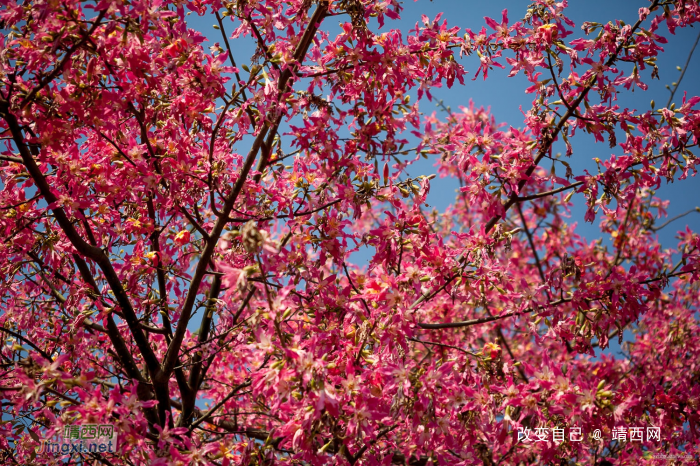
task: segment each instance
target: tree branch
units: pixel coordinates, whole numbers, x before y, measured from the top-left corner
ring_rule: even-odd
[[[549,151],[554,141],[561,131],[571,116],[574,116],[575,111],[583,101],[586,96],[596,81],[596,77],[594,74],[576,99],[561,118],[551,134],[544,137],[533,164],[526,170],[525,175],[518,183],[518,187],[517,192],[521,192],[542,159]],[[502,219],[513,204],[518,201],[518,196],[513,192],[506,203],[503,206],[503,213],[495,215],[489,220],[485,226],[485,232],[487,233]],[[642,19],[640,19],[632,26],[627,39],[619,43],[615,51],[609,58],[606,63],[606,67],[610,67],[617,59],[619,54],[642,23]],[[654,0],[648,9],[652,10],[658,5],[660,0]]]
[[[668,220],[664,223],[661,225],[657,227],[650,227],[649,229],[655,232],[656,232],[667,226],[674,221],[690,214],[694,212],[700,212],[700,207],[696,207],[693,209],[689,210],[686,212],[678,215]]]
[[[503,319],[510,317],[527,314],[532,312],[537,308],[528,308],[522,311],[512,312],[501,315],[469,320],[460,322],[440,323],[435,324],[427,323],[416,323],[420,328],[427,329],[435,329],[456,328],[467,327],[481,324]],[[556,301],[552,302],[545,306],[538,306],[537,309],[543,309],[550,306],[556,306],[570,301],[572,300],[563,298]]]
[[[545,197],[565,191],[571,189],[575,188],[584,184],[584,181],[579,181],[566,186],[565,186],[548,191],[526,196],[520,196],[516,197],[516,202],[527,201],[541,198]]]
[[[680,76],[669,97],[666,107],[667,109],[671,104],[674,96],[688,68],[691,59],[693,55],[694,51],[700,40],[700,30],[697,36],[693,46],[690,51],[685,64],[683,68]]]
[[[199,287],[205,275],[211,258],[225,226],[228,222],[228,217],[244,185],[267,133],[272,125],[272,134],[276,132],[282,118],[281,113],[271,126],[269,121],[265,121],[248,154],[235,184],[223,207],[221,214],[213,228],[191,280],[191,284],[182,307],[181,316],[164,360],[161,373],[156,377],[161,381],[166,380],[176,365],[178,353],[185,334],[196,298],[199,293]],[[295,59],[299,62],[303,59],[322,19],[329,6],[324,2],[319,4],[295,53]],[[287,82],[292,75],[292,68],[287,68],[280,77],[278,89],[286,89]]]

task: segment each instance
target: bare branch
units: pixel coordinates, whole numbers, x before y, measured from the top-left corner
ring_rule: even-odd
[[[544,309],[551,306],[556,306],[571,301],[571,299],[565,299],[563,298],[543,306],[539,306],[536,308],[528,308],[524,310],[515,312],[510,312],[505,314],[459,322],[441,323],[434,324],[426,323],[417,323],[418,326],[424,329],[433,329],[456,328],[467,327],[481,324],[516,316],[527,314],[532,312],[536,309]]]

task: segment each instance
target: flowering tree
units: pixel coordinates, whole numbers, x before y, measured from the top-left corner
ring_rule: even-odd
[[[641,0],[622,20],[583,24],[584,38],[569,39],[576,25],[567,18],[566,1],[536,0],[518,21],[489,19],[478,33],[427,18],[406,34],[386,27],[402,10],[397,0],[260,0],[175,2],[3,0],[0,64],[0,277],[2,464],[54,464],[58,455],[40,449],[42,439],[71,425],[111,424],[120,434],[116,453],[72,452],[63,459],[90,464],[474,464],[611,464],[651,463],[655,454],[698,455],[700,414],[699,235],[685,228],[674,250],[661,248],[657,235],[668,204],[653,194],[660,183],[694,176],[700,124],[699,97],[674,95],[665,108],[620,109],[615,97],[655,77],[665,34],[699,21],[697,0]],[[439,116],[421,113],[419,103],[431,98],[431,88],[465,82],[464,55],[481,58],[473,76],[486,77],[502,68],[528,76],[533,102],[520,129],[498,123],[487,109],[471,107]],[[410,165],[422,156],[435,161],[439,177],[457,178],[463,187],[445,212],[428,211],[425,204],[432,176],[415,176]],[[567,160],[575,156],[574,133],[587,132],[623,153],[614,157],[600,144],[597,172],[574,173]],[[186,10],[216,16],[222,42],[203,50],[203,37],[185,24]],[[602,242],[583,239],[566,219],[574,202],[586,204],[585,221],[599,222]],[[627,329],[636,333],[626,357],[591,356]],[[235,40],[250,35],[258,48],[245,65],[235,61]],[[360,249],[373,251],[367,267],[353,265],[351,255]]]

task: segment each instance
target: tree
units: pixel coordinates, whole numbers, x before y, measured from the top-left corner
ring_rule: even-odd
[[[638,1],[628,17],[602,24],[583,23],[584,38],[568,39],[575,26],[567,17],[566,1],[536,0],[521,21],[489,19],[478,33],[426,18],[408,34],[376,27],[397,18],[402,8],[396,0],[172,1],[3,1],[0,106],[2,147],[0,179],[2,372],[2,446],[5,464],[50,464],[58,455],[37,449],[44,438],[72,425],[109,424],[120,434],[117,453],[77,452],[64,457],[81,464],[485,464],[610,464],[651,463],[655,454],[697,456],[700,400],[699,235],[688,229],[679,231],[676,249],[662,249],[657,236],[669,203],[654,196],[660,183],[694,176],[700,124],[699,98],[672,94],[666,107],[637,110],[618,107],[616,97],[657,76],[656,59],[665,41],[661,33],[695,24],[700,8],[694,0]],[[526,74],[534,101],[520,129],[498,123],[488,110],[473,106],[439,114],[421,113],[435,86],[465,83],[464,55],[481,59],[474,76],[500,72],[495,67]],[[459,178],[462,188],[445,212],[430,211],[425,204],[433,177],[411,174],[411,163],[421,157],[435,160],[439,177]],[[589,133],[624,154],[607,156],[600,149],[597,173],[574,173],[566,159],[575,156],[574,133]],[[202,35],[186,26],[186,10],[215,15],[222,40],[205,52]],[[583,239],[566,217],[574,203],[586,203],[585,221],[600,221],[600,242]],[[625,357],[590,357],[627,329],[636,335]],[[250,35],[259,46],[246,65],[235,63],[235,40]],[[372,251],[368,267],[352,265],[352,253]]]

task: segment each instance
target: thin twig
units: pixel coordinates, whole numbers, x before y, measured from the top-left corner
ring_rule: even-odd
[[[456,328],[467,327],[477,325],[515,316],[527,314],[532,312],[537,308],[528,308],[522,311],[511,312],[501,315],[469,320],[468,321],[441,323],[434,324],[430,323],[417,323],[418,326],[424,329],[433,329]],[[572,301],[570,299],[563,298],[550,303],[546,306],[542,305],[537,307],[538,310],[549,306],[554,306]]]
[[[190,429],[189,427],[190,432],[200,424],[205,421],[217,410],[222,406],[231,398],[241,389],[251,385],[252,382],[250,380],[238,385],[225,397],[218,403],[199,418],[191,424]]]
[[[53,359],[46,352],[42,350],[32,342],[23,336],[3,326],[0,326],[0,331],[3,331],[8,334],[24,342],[31,347],[41,354],[46,360],[53,362]]]
[[[579,181],[566,186],[565,186],[548,191],[526,196],[518,196],[516,199],[517,202],[523,201],[527,201],[549,196],[555,194],[571,189],[575,188],[584,184],[584,181]]]
[[[695,208],[688,211],[684,213],[678,215],[668,220],[664,223],[661,225],[657,227],[650,227],[649,229],[652,231],[656,232],[667,226],[674,221],[690,214],[691,213],[696,212],[700,212],[700,207],[695,207]]]
[[[457,346],[441,343],[429,341],[426,341],[410,337],[407,337],[407,341],[408,340],[420,343],[426,345],[430,345],[441,346],[458,350],[467,354],[476,357],[480,357],[476,353],[469,351]]]
[[[688,67],[694,51],[700,40],[700,31],[697,37],[692,48],[691,49],[681,73],[681,74],[672,91],[666,106],[667,109],[671,105],[673,97],[681,82]]]

